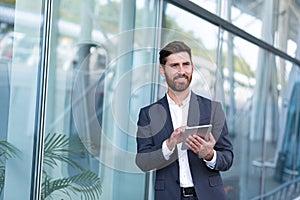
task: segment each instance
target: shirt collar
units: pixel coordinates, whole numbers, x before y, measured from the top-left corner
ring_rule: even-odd
[[[188,104],[190,100],[191,96],[191,90],[188,95],[182,102],[182,106],[184,106]],[[168,94],[169,93],[165,93],[167,94],[167,98],[169,105],[177,105],[178,106],[171,98]]]

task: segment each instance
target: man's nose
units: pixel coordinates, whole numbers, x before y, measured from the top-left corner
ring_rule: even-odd
[[[177,73],[185,73],[186,70],[183,64],[179,64],[181,65],[178,65],[177,71],[179,72]]]

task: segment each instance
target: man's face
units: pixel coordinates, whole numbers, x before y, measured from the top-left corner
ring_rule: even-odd
[[[167,61],[165,65],[160,67],[160,71],[161,75],[165,77],[169,88],[176,92],[181,92],[186,90],[189,86],[192,80],[192,75],[194,66],[193,65],[189,55],[187,52],[182,52],[178,53],[172,54],[167,57]]]

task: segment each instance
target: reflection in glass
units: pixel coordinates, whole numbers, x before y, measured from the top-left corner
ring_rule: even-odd
[[[154,38],[156,33],[155,29],[143,30],[134,30],[136,22],[138,27],[155,26],[157,9],[154,1],[139,1],[135,7],[136,2],[110,1],[85,2],[84,5],[78,1],[72,2],[65,0],[53,4],[58,9],[54,11],[53,20],[58,26],[52,29],[52,41],[47,103],[47,119],[46,130],[49,136],[58,134],[71,140],[79,141],[81,150],[75,154],[69,152],[67,158],[79,164],[85,170],[95,173],[101,181],[101,195],[99,199],[143,199],[145,194],[145,175],[136,169],[134,158],[136,146],[135,141],[135,127],[137,114],[140,106],[149,102],[151,97],[153,72],[152,64],[153,60]],[[58,161],[55,168],[45,168],[47,174],[53,178],[77,176],[81,171],[68,163]],[[57,198],[65,198],[64,194],[58,191],[52,194]],[[76,149],[73,143],[69,147],[68,151]],[[72,200],[81,197],[73,195]]]

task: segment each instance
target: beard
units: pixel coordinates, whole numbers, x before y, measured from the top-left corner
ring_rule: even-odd
[[[171,78],[166,74],[165,76],[167,84],[173,91],[180,92],[185,91],[189,86],[192,80],[192,75],[191,73],[189,77],[187,74],[179,74],[175,77],[173,79]],[[184,83],[178,82],[175,80],[180,79],[182,78],[185,78],[186,80],[186,82]]]

